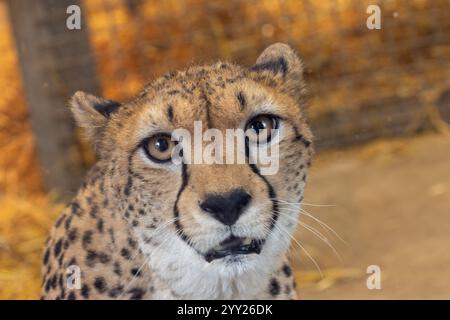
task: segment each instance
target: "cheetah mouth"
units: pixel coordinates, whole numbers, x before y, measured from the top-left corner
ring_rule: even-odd
[[[206,261],[208,262],[228,256],[233,255],[245,255],[254,253],[259,254],[263,245],[263,241],[254,239],[238,237],[231,235],[217,246],[207,252],[204,256]]]

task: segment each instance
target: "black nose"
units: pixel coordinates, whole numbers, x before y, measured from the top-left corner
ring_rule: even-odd
[[[209,213],[213,217],[219,221],[226,225],[233,225],[238,219],[243,212],[246,205],[251,201],[251,197],[248,193],[241,189],[238,189],[223,195],[211,195],[207,197],[205,201],[200,204],[201,209]]]

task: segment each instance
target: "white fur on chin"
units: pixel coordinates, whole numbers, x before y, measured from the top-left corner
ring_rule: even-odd
[[[271,276],[281,265],[284,256],[290,245],[290,238],[284,231],[291,234],[296,226],[292,224],[288,231],[288,223],[281,216],[277,222],[277,226],[270,232],[259,254],[230,256],[208,262],[195,250],[187,244],[178,236],[173,233],[165,234],[161,245],[156,245],[140,243],[141,250],[148,259],[149,267],[168,290],[162,290],[155,292],[155,299],[172,299],[176,298],[170,292],[174,292],[178,298],[187,299],[255,299],[266,290]]]

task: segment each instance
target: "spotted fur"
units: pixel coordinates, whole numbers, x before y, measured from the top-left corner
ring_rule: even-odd
[[[274,44],[264,51],[252,67],[243,67],[224,62],[203,66],[193,66],[183,71],[172,72],[152,82],[129,103],[121,104],[79,92],[71,99],[71,107],[77,122],[83,128],[98,154],[99,160],[89,172],[83,185],[56,222],[44,252],[42,299],[296,299],[294,278],[287,256],[292,233],[297,226],[298,212],[279,213],[282,202],[301,202],[313,150],[311,133],[306,123],[303,106],[305,94],[302,64],[291,48],[283,44]],[[272,113],[281,117],[280,168],[276,175],[261,176],[259,164],[212,165],[166,164],[153,163],[142,150],[140,142],[155,132],[170,132],[178,127],[192,130],[194,120],[201,120],[204,127],[222,129],[242,127],[248,119],[258,113]],[[264,239],[261,254],[230,256],[208,263],[202,254],[229,236],[229,228],[200,210],[198,204],[207,194],[227,192],[241,187],[251,194],[252,202],[233,227],[233,233],[238,236]],[[81,272],[80,287],[73,286],[73,266]]]

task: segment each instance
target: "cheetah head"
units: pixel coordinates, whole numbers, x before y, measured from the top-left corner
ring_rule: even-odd
[[[71,99],[71,107],[77,121],[85,130],[97,151],[106,185],[105,191],[117,212],[121,214],[140,241],[140,247],[153,269],[164,277],[169,269],[180,278],[199,270],[202,277],[230,278],[256,272],[268,275],[277,267],[290,245],[292,234],[296,226],[312,151],[312,135],[306,123],[303,106],[305,94],[302,63],[290,46],[275,43],[263,52],[252,67],[243,67],[221,62],[211,65],[189,67],[186,71],[173,72],[150,83],[139,95],[129,102],[121,104],[79,92]],[[189,142],[174,137],[173,132],[181,129],[195,137],[195,123],[201,123],[200,134],[212,129],[225,137],[227,129],[252,129],[253,137],[245,136],[243,148],[234,147],[236,158],[240,155],[248,160],[251,151],[277,147],[277,171],[264,175],[261,162],[227,163],[216,163],[173,161],[175,148],[182,159],[188,155],[198,156],[194,148],[187,150]],[[200,142],[204,153],[212,139],[207,139]],[[262,129],[269,129],[263,137],[257,137]]]

